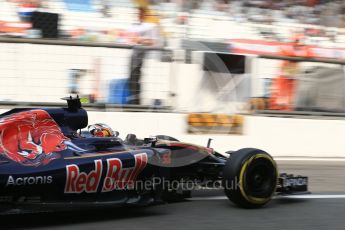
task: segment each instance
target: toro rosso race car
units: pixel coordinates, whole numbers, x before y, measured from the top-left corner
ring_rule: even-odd
[[[270,201],[273,195],[286,195],[307,193],[308,177],[278,174],[276,163],[269,154],[259,149],[249,148],[227,152],[227,157],[210,148],[181,142],[169,136],[159,135],[139,140],[134,134],[130,134],[123,140],[118,137],[118,133],[101,124],[91,125],[91,130],[81,130],[88,127],[88,115],[81,105],[79,98],[67,98],[68,108],[14,109],[0,115],[0,213],[19,212],[31,210],[52,210],[114,205],[145,205],[189,198],[192,190],[206,188],[222,188],[229,200],[241,207],[250,208],[261,207]]]

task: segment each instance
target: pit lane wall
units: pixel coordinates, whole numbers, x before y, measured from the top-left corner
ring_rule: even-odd
[[[244,129],[242,135],[198,134],[187,134],[187,114],[181,113],[168,113],[122,112],[103,112],[89,111],[89,124],[97,123],[101,122],[109,125],[115,130],[120,131],[120,138],[125,138],[128,133],[136,134],[138,138],[142,138],[162,134],[172,136],[182,141],[193,143],[205,146],[209,138],[213,139],[211,147],[222,153],[231,150],[235,150],[247,147],[253,147],[262,149],[268,152],[275,157],[302,157],[325,158],[345,158],[345,144],[344,140],[345,126],[345,120],[337,119],[332,120],[324,119],[314,119],[288,118],[257,116],[248,115],[244,116]],[[8,110],[0,109],[1,114]]]
[[[120,135],[123,139],[128,133],[135,133],[140,139],[152,135],[164,134],[172,136],[180,140],[206,146],[209,137],[213,139],[211,146],[218,151],[223,152],[230,150],[234,150],[246,147],[253,147],[260,148],[267,151],[275,157],[323,157],[327,158],[338,157],[345,157],[345,144],[344,140],[345,126],[345,120],[333,120],[286,118],[255,116],[245,115],[243,135],[228,135],[206,134],[201,135],[191,134],[187,134],[187,114],[167,113],[149,113],[127,112],[89,112],[89,123],[103,122],[108,124],[116,130],[120,132]]]

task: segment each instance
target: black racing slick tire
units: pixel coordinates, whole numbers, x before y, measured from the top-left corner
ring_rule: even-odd
[[[232,153],[225,165],[223,173],[223,184],[225,191],[225,193],[229,200],[236,204],[238,206],[244,208],[258,208],[263,206],[271,200],[275,192],[277,183],[278,175],[276,163],[270,155],[262,150],[251,148],[245,148]]]

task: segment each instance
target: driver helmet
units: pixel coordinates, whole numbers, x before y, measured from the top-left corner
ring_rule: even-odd
[[[115,135],[114,131],[108,125],[101,123],[95,123],[97,124],[90,125],[88,126],[88,130],[93,136],[98,137],[114,137]]]

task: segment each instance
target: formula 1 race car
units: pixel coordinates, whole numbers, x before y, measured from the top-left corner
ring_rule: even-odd
[[[130,134],[123,140],[118,137],[118,133],[105,130],[95,130],[103,134],[108,131],[108,135],[99,135],[94,131],[82,131],[88,124],[88,115],[81,105],[79,98],[65,98],[68,104],[67,108],[14,109],[0,115],[0,209],[2,214],[13,211],[73,209],[83,207],[118,205],[145,205],[189,198],[192,190],[206,188],[222,188],[229,200],[241,207],[250,208],[261,207],[270,201],[273,195],[286,195],[307,193],[308,177],[278,174],[276,163],[269,154],[259,149],[249,148],[226,152],[230,156],[225,156],[210,148],[181,142],[171,136],[159,135],[139,140],[134,134]]]

